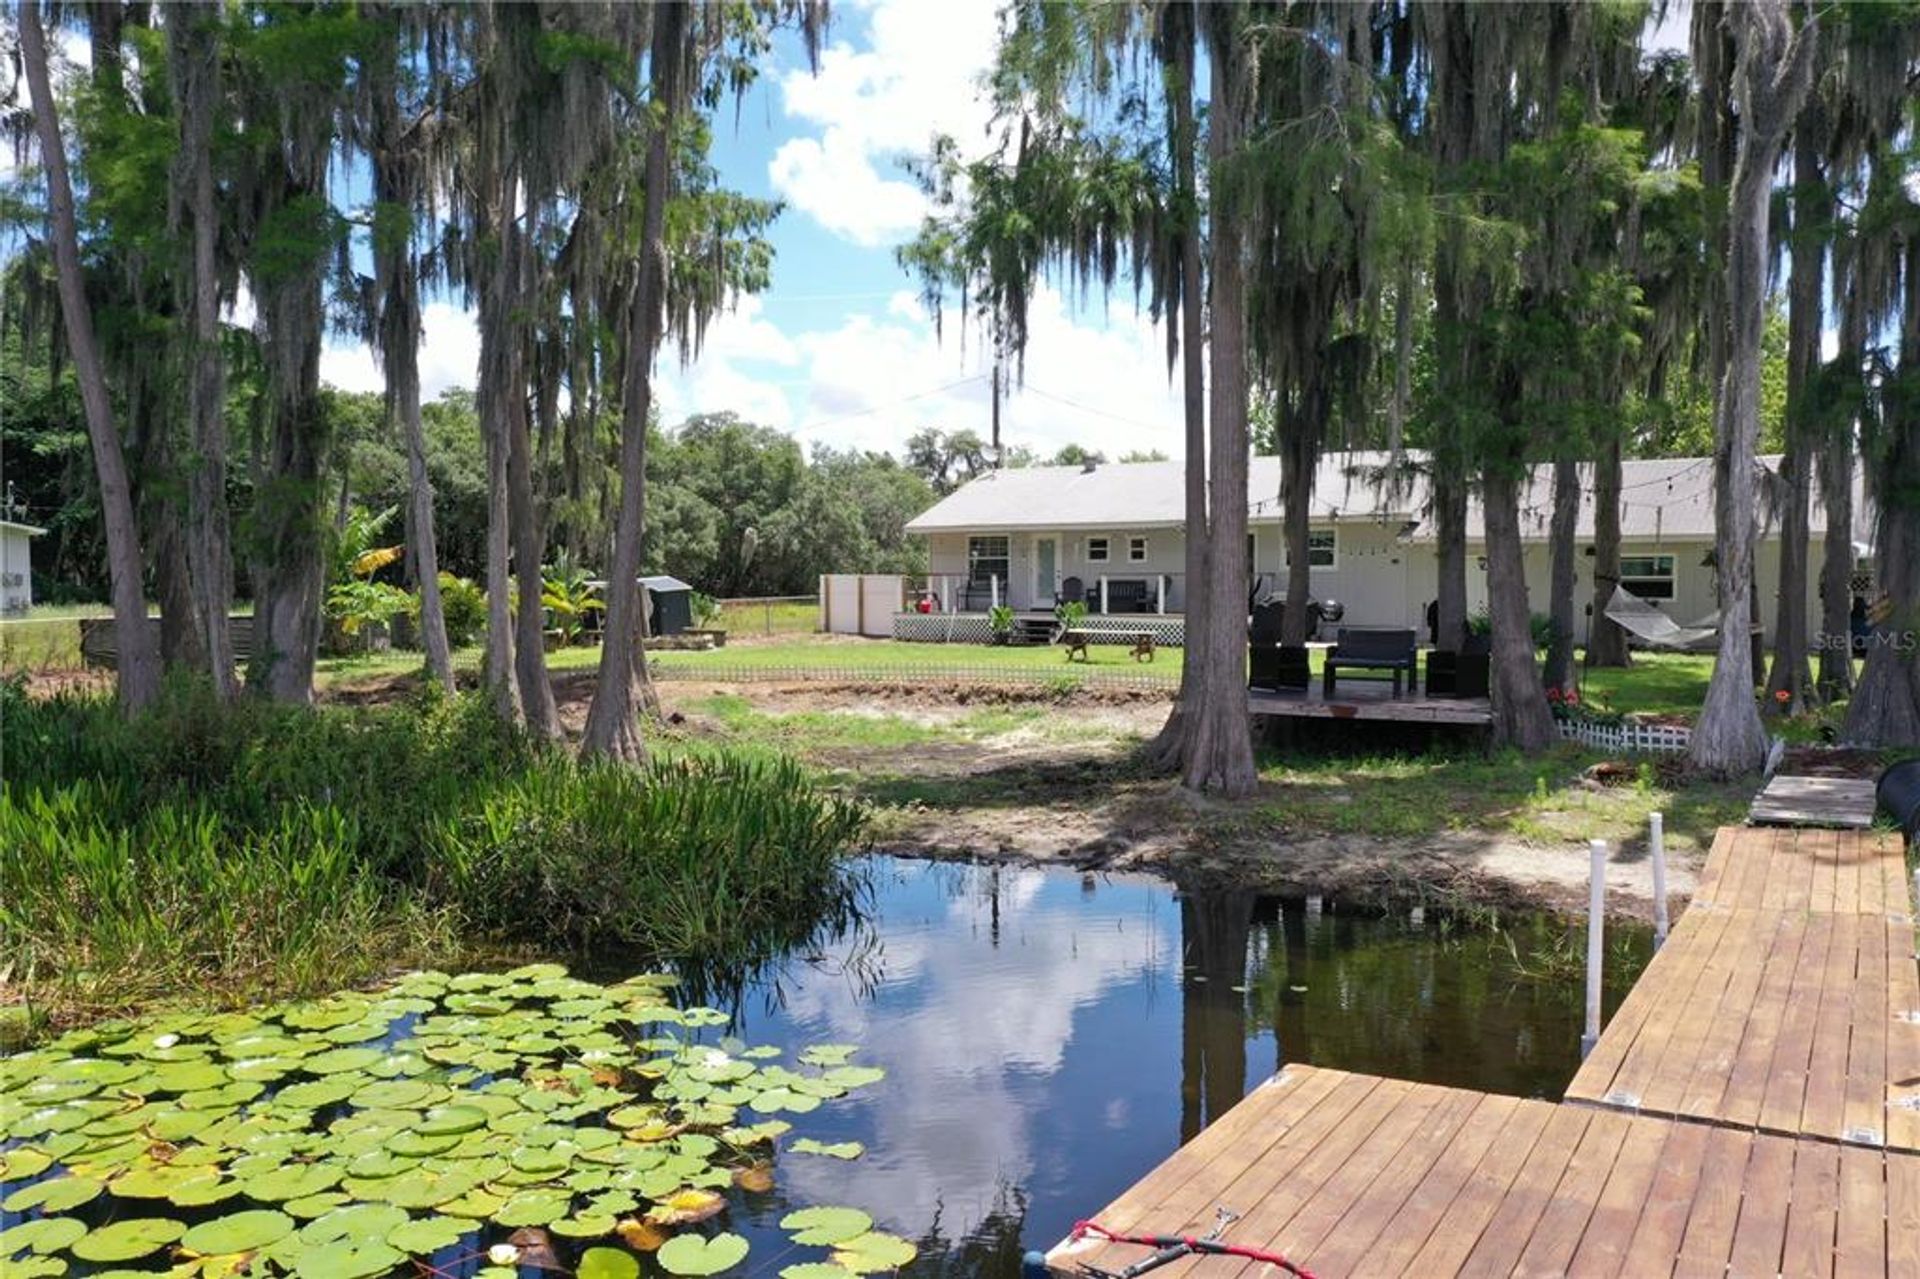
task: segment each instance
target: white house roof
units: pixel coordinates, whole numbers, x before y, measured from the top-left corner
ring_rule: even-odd
[[[0,531],[21,532],[31,537],[42,535],[47,531],[43,528],[29,525],[14,521],[0,520]]]
[[[1183,462],[1105,463],[1093,468],[1049,466],[1000,470],[972,480],[908,523],[906,531],[919,534],[987,530],[1180,527],[1185,519]],[[1415,512],[1424,501],[1424,487],[1397,500],[1382,486],[1356,477],[1356,472],[1376,471],[1389,460],[1385,452],[1353,452],[1323,456],[1316,471],[1314,519],[1378,518]],[[1270,522],[1278,521],[1279,459],[1271,456],[1250,458],[1248,493],[1252,520]]]
[[[1178,527],[1184,523],[1184,468],[1181,462],[1105,463],[1090,470],[1079,467],[1031,467],[997,471],[967,483],[906,525],[911,533]],[[1412,540],[1432,541],[1437,531],[1428,515],[1429,491],[1424,454],[1410,452],[1390,478],[1387,473],[1390,455],[1379,450],[1324,455],[1317,468],[1311,515],[1315,522],[1419,520]],[[1625,460],[1622,465],[1621,535],[1628,540],[1709,539],[1714,535],[1712,458]],[[1248,497],[1251,523],[1276,525],[1281,519],[1278,458],[1251,458]],[[1537,464],[1520,498],[1523,537],[1545,541],[1552,504],[1552,465]],[[1594,532],[1593,465],[1580,465],[1581,501],[1576,537],[1590,539]],[[1871,541],[1867,506],[1856,474],[1854,540]],[[1467,537],[1471,542],[1484,538],[1482,509],[1477,497],[1468,506]],[[1825,513],[1816,488],[1811,514],[1811,533],[1824,534]],[[1756,459],[1769,469],[1778,469],[1778,454]]]

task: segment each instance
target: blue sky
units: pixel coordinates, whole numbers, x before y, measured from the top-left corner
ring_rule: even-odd
[[[983,139],[988,118],[977,84],[991,57],[997,28],[995,0],[839,0],[818,75],[809,72],[797,41],[783,41],[762,80],[740,105],[736,128],[731,104],[720,112],[714,158],[726,184],[749,194],[785,201],[786,210],[771,233],[777,252],[772,288],[714,324],[703,349],[682,368],[677,351],[663,352],[658,383],[663,419],[672,424],[692,413],[729,410],[793,433],[801,442],[892,449],[921,426],[989,428],[989,385],[973,334],[965,341],[951,311],[942,342],[917,300],[917,285],[894,264],[893,248],[915,231],[925,206],[901,159],[925,152],[935,131],[951,133],[967,145]],[[1003,409],[1003,437],[1047,453],[1072,440],[1117,456],[1133,448],[1179,453],[1179,401],[1167,378],[1162,339],[1126,298],[1076,308],[1050,290],[1038,298],[1025,387],[1012,390]],[[472,383],[478,345],[470,317],[450,302],[428,307],[422,365],[426,392]],[[368,352],[341,338],[326,351],[322,376],[345,389],[378,390],[381,382]]]

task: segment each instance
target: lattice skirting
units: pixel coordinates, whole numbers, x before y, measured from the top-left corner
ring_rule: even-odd
[[[893,620],[893,639],[914,642],[990,643],[994,634],[986,614],[963,613],[945,614],[895,613]],[[1185,618],[1153,614],[1149,615],[1088,617],[1079,625],[1093,644],[1131,645],[1140,633],[1150,634],[1158,646],[1179,647],[1184,646]]]
[[[1576,742],[1597,750],[1648,753],[1683,753],[1690,747],[1691,729],[1684,726],[1628,723],[1611,725],[1576,721],[1560,721],[1557,726],[1563,739]]]

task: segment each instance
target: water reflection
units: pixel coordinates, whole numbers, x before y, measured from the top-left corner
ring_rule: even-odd
[[[1265,901],[1245,892],[1175,891],[1158,880],[1001,866],[943,865],[875,858],[867,923],[741,985],[740,1034],[756,1044],[859,1043],[862,1060],[888,1069],[884,1083],[808,1116],[808,1132],[826,1141],[860,1140],[868,1153],[853,1163],[790,1154],[780,1159],[780,1191],[748,1206],[746,1228],[766,1235],[790,1202],[857,1204],[923,1247],[913,1274],[1016,1276],[1021,1249],[1052,1244],[1080,1217],[1100,1208],[1282,1064],[1293,1061],[1534,1096],[1557,1096],[1577,1064],[1581,1011],[1577,936],[1553,920],[1521,920],[1518,930],[1494,935],[1446,920],[1351,913],[1317,900]]]

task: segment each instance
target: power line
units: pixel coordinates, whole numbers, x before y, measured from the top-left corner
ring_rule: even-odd
[[[850,413],[805,424],[792,430],[795,436],[865,417],[908,403],[949,392],[985,379],[988,375],[983,373],[969,376],[944,385],[932,388]]]
[[[1083,404],[1063,396],[1051,393],[1028,382],[1022,384],[1021,389],[1086,413],[1104,417],[1125,424],[1145,429],[1160,431],[1167,429],[1168,423],[1149,423]]]

